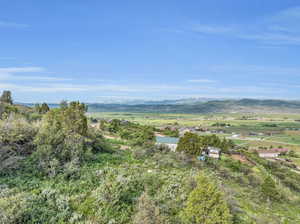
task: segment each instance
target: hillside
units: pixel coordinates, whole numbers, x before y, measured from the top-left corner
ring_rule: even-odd
[[[181,103],[157,104],[159,103],[151,104],[138,104],[134,105],[122,104],[89,104],[89,112],[141,112],[154,113],[152,112],[161,113],[233,113],[237,112],[244,113],[266,113],[264,112],[273,113],[300,113],[300,101],[269,100],[245,99],[240,100],[215,100],[203,102]]]
[[[277,159],[262,159],[256,153],[229,140],[212,135],[202,136],[190,133],[185,134],[179,141],[176,151],[172,151],[167,147],[154,144],[156,127],[118,119],[107,119],[95,120],[86,118],[86,105],[78,102],[73,102],[43,113],[37,108],[23,112],[11,110],[5,112],[0,120],[0,224],[27,223],[81,223],[126,224],[187,224],[191,223],[230,224],[251,224],[280,223],[295,224],[300,223],[300,180],[299,167],[291,162],[299,159],[298,151],[293,151]],[[221,159],[207,157],[202,161],[197,157],[207,150],[207,146],[220,147]],[[254,103],[246,101],[247,105]],[[196,218],[201,221],[193,222]]]

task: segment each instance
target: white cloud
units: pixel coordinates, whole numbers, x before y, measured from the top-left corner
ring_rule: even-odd
[[[62,78],[45,76],[38,75],[40,76],[24,75],[18,75],[18,73],[36,73],[45,72],[45,69],[41,67],[7,67],[5,68],[0,68],[0,80],[7,80],[11,81],[20,80],[27,80],[46,81],[58,81],[71,80],[71,79]]]

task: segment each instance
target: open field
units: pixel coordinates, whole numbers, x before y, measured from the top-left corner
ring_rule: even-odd
[[[88,116],[95,118],[108,119],[123,119],[145,125],[149,125],[157,127],[165,126],[184,127],[200,127],[205,128],[211,131],[222,131],[222,133],[216,133],[218,136],[230,138],[233,133],[240,135],[238,138],[232,138],[235,143],[252,148],[265,147],[285,147],[299,151],[300,151],[300,121],[300,114],[240,114],[236,113],[228,114],[215,114],[211,115],[195,114],[166,114],[144,113],[108,112],[98,113],[88,113]],[[217,125],[218,123],[227,125],[224,127]]]

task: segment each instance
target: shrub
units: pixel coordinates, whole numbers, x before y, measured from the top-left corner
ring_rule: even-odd
[[[215,183],[211,182],[210,179],[202,174],[197,177],[197,186],[189,195],[187,200],[186,205],[181,214],[181,216],[183,223],[206,224],[226,224],[231,223],[231,217],[227,203],[224,199],[222,193],[218,189]]]
[[[134,216],[133,220],[133,224],[142,224],[140,223],[147,224],[160,224],[167,223],[167,221],[160,213],[159,207],[156,206],[154,202],[145,191],[139,198],[138,201],[137,208],[137,212]]]
[[[8,118],[3,121],[0,121],[0,145],[9,146],[18,154],[16,155],[27,155],[32,153],[34,149],[33,140],[37,132],[37,128],[35,124],[32,124],[26,121],[24,118],[20,117],[14,117],[14,115],[10,115]]]
[[[269,200],[276,201],[280,200],[281,198],[281,196],[278,191],[276,187],[276,183],[275,182],[272,178],[273,177],[269,176],[268,177],[267,176],[261,186],[261,190],[263,197],[264,197]]]
[[[5,174],[8,172],[19,168],[21,159],[22,160],[27,156],[31,154],[35,149],[33,142],[34,137],[37,133],[37,129],[35,124],[31,124],[21,117],[16,118],[11,114],[8,118],[0,122],[0,173]]]
[[[39,162],[39,167],[49,175],[54,176],[61,171],[64,167],[70,170],[70,164],[72,164],[73,169],[75,164],[80,165],[90,154],[103,150],[104,145],[102,136],[101,136],[96,133],[88,132],[87,127],[87,119],[85,116],[85,106],[77,102],[73,102],[67,107],[61,108],[49,111],[43,119],[41,127],[35,139],[35,143],[37,146],[37,151],[35,155],[36,158]]]

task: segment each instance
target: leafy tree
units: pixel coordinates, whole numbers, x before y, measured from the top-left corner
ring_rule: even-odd
[[[13,100],[12,98],[11,91],[3,91],[2,96],[0,98],[0,102],[9,104],[13,104]]]
[[[209,178],[203,174],[200,174],[197,178],[197,186],[189,195],[187,200],[186,205],[180,215],[182,219],[183,223],[190,224],[227,224],[231,223],[231,217],[229,209],[227,204],[223,197],[223,195],[218,189],[215,183],[211,182]]]
[[[223,152],[227,153],[229,149],[234,147],[234,145],[233,141],[224,139],[222,141],[218,136],[214,135],[204,136],[200,136],[196,134],[188,132],[184,134],[184,136],[180,138],[179,143],[178,141],[177,151],[182,151],[192,155],[200,155],[203,150],[210,146],[220,148]]]
[[[180,138],[177,147],[177,151],[181,152],[185,152],[192,155],[200,155],[204,149],[204,146],[201,141],[199,136],[196,134],[190,132],[186,132],[183,137]]]

